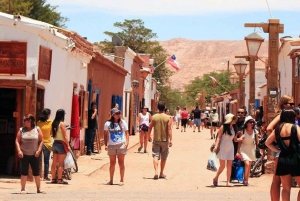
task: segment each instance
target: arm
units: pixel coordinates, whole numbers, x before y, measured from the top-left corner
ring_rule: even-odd
[[[108,142],[107,141],[109,132],[106,130],[104,130],[104,140],[105,150],[107,150],[107,144]]]
[[[276,138],[275,137],[275,130],[272,131],[272,132],[268,137],[265,143],[266,146],[270,149],[275,152],[280,152],[273,143],[274,142]]]
[[[38,149],[35,154],[35,157],[38,157],[40,154],[42,150],[43,144],[43,135],[41,129],[38,127],[37,129],[39,134],[38,135],[38,141],[39,145]]]
[[[280,115],[277,115],[270,123],[267,128],[267,135],[269,136],[272,132],[277,124],[279,123],[280,119]]]
[[[216,152],[219,148],[219,144],[220,146],[221,139],[223,132],[223,127],[222,125],[218,131],[216,140],[215,145],[214,152]]]
[[[129,142],[129,133],[127,129],[125,132],[126,141],[126,145],[125,143],[126,149],[127,149]]]
[[[20,148],[21,134],[20,129],[17,134],[15,142],[16,148],[16,149],[18,153],[19,158],[23,158],[23,153]]]
[[[70,149],[70,147],[66,133],[66,127],[65,123],[62,122],[60,125],[60,127],[62,132],[63,138],[64,136],[64,141],[68,147],[69,151]]]
[[[138,130],[139,129],[140,123],[140,114],[138,114],[137,125]]]
[[[152,141],[150,137],[152,130],[154,124],[152,120],[149,125],[148,131],[147,134],[148,141],[151,142]]]
[[[260,133],[256,133],[255,136],[255,146],[257,150],[258,148],[259,139],[258,134]]]
[[[97,113],[97,109],[95,107],[93,114],[91,115],[91,119],[94,119],[96,117]]]
[[[170,148],[173,144],[172,143],[172,123],[170,119],[169,118],[168,125],[168,132],[169,142],[169,146]]]

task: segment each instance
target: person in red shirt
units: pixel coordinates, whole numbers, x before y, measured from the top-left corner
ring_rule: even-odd
[[[180,116],[181,116],[181,133],[182,131],[182,126],[184,130],[185,133],[186,131],[186,127],[188,119],[188,110],[187,112],[186,107],[183,107],[183,111],[182,109]]]

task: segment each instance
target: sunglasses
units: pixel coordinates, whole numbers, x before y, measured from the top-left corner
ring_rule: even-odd
[[[247,123],[251,124],[255,124],[255,122],[254,121],[250,121]]]
[[[244,112],[239,112],[239,111],[236,113],[240,114],[244,114]]]
[[[118,112],[116,113],[114,114],[116,115],[120,115],[122,113]]]
[[[30,121],[30,118],[26,118],[22,120],[25,122],[26,121]]]
[[[285,105],[290,104],[288,105],[294,106],[296,104],[292,102],[291,103],[287,102],[288,103],[284,103]]]

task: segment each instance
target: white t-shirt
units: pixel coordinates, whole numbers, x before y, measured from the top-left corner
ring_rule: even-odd
[[[107,121],[104,125],[104,130],[109,132],[108,139],[108,145],[116,145],[121,143],[125,143],[126,141],[125,135],[125,131],[128,131],[128,127],[127,123],[123,120],[121,118],[121,122],[120,123],[122,127],[122,130],[120,127],[118,123],[114,123],[113,129],[111,126],[111,122],[109,121]]]

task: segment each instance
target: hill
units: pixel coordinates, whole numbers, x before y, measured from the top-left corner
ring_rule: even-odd
[[[247,50],[246,43],[244,40],[236,41],[214,40],[216,41],[198,41],[180,38],[177,38],[166,41],[161,41],[160,43],[169,55],[175,54],[177,59],[180,64],[180,70],[170,77],[171,87],[178,89],[183,90],[185,85],[189,84],[194,78],[213,71],[227,70],[227,62],[229,59],[229,67],[231,71],[235,71],[233,65],[238,59],[235,58],[235,56],[247,56]],[[259,51],[258,56],[264,60],[264,59],[268,57],[268,45],[267,41],[264,41]],[[265,68],[265,64],[261,61],[259,59],[256,63],[256,68]],[[168,67],[173,70],[174,69],[167,64]],[[247,72],[249,69],[249,65],[246,70]]]

